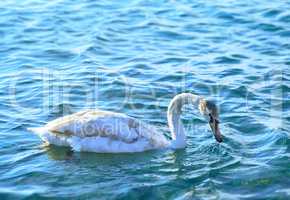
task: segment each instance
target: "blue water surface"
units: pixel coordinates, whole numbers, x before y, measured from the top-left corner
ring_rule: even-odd
[[[0,0],[0,199],[189,199],[290,199],[290,71],[290,2],[285,0],[264,1],[260,0],[244,1],[221,0],[171,1],[134,1],[54,0]],[[196,111],[189,107],[185,108],[183,119],[187,135],[187,149],[175,151],[168,150],[116,155],[112,154],[76,153],[67,148],[46,145],[36,136],[26,131],[28,127],[40,126],[52,119],[88,108],[99,108],[126,113],[153,125],[170,138],[166,117],[167,106],[174,95],[183,92],[193,92],[216,102],[220,110],[221,130],[224,136],[224,144],[216,143],[208,126]]]

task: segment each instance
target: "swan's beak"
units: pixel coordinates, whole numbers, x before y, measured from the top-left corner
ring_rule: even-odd
[[[221,133],[219,129],[219,124],[217,120],[215,119],[211,122],[209,122],[209,124],[211,128],[211,129],[213,132],[215,138],[217,142],[221,143],[223,141]]]

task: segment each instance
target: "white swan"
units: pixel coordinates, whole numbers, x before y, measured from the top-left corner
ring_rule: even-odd
[[[48,123],[44,127],[36,128],[29,128],[29,130],[35,133],[48,143],[60,146],[69,146],[75,151],[86,151],[104,153],[139,152],[154,149],[166,148],[167,147],[175,149],[181,148],[185,148],[186,144],[186,137],[184,131],[183,125],[180,118],[181,113],[181,109],[184,104],[191,104],[199,108],[201,113],[209,123],[215,137],[218,142],[222,142],[222,137],[218,125],[219,122],[217,108],[214,104],[197,95],[189,93],[183,93],[174,97],[169,106],[167,114],[168,123],[171,133],[172,140],[167,140],[165,136],[153,127],[124,114],[100,110],[86,110],[54,120]]]

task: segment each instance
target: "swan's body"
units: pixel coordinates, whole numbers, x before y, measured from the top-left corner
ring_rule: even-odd
[[[184,94],[177,95],[171,102],[168,108],[167,116],[168,120],[168,124],[171,131],[172,140],[167,140],[165,136],[153,127],[138,120],[124,114],[100,110],[86,110],[54,120],[48,123],[44,127],[36,128],[30,128],[29,130],[39,135],[42,139],[50,144],[61,146],[68,146],[77,151],[103,152],[108,153],[135,152],[140,152],[152,149],[169,148],[184,148],[186,145],[186,139],[182,123],[180,119],[181,109],[184,104],[200,105],[203,99],[199,96],[187,93],[182,93]]]

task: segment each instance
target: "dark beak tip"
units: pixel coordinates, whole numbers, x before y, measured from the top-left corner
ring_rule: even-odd
[[[220,137],[219,137],[215,139],[218,141],[216,142],[222,143],[223,141],[224,140]]]
[[[214,125],[210,123],[210,126],[213,132],[213,134],[215,138],[218,143],[222,143],[223,142],[223,138],[220,132],[217,124],[215,125]]]
[[[223,141],[222,137],[215,137],[215,138],[218,143],[222,143]]]

